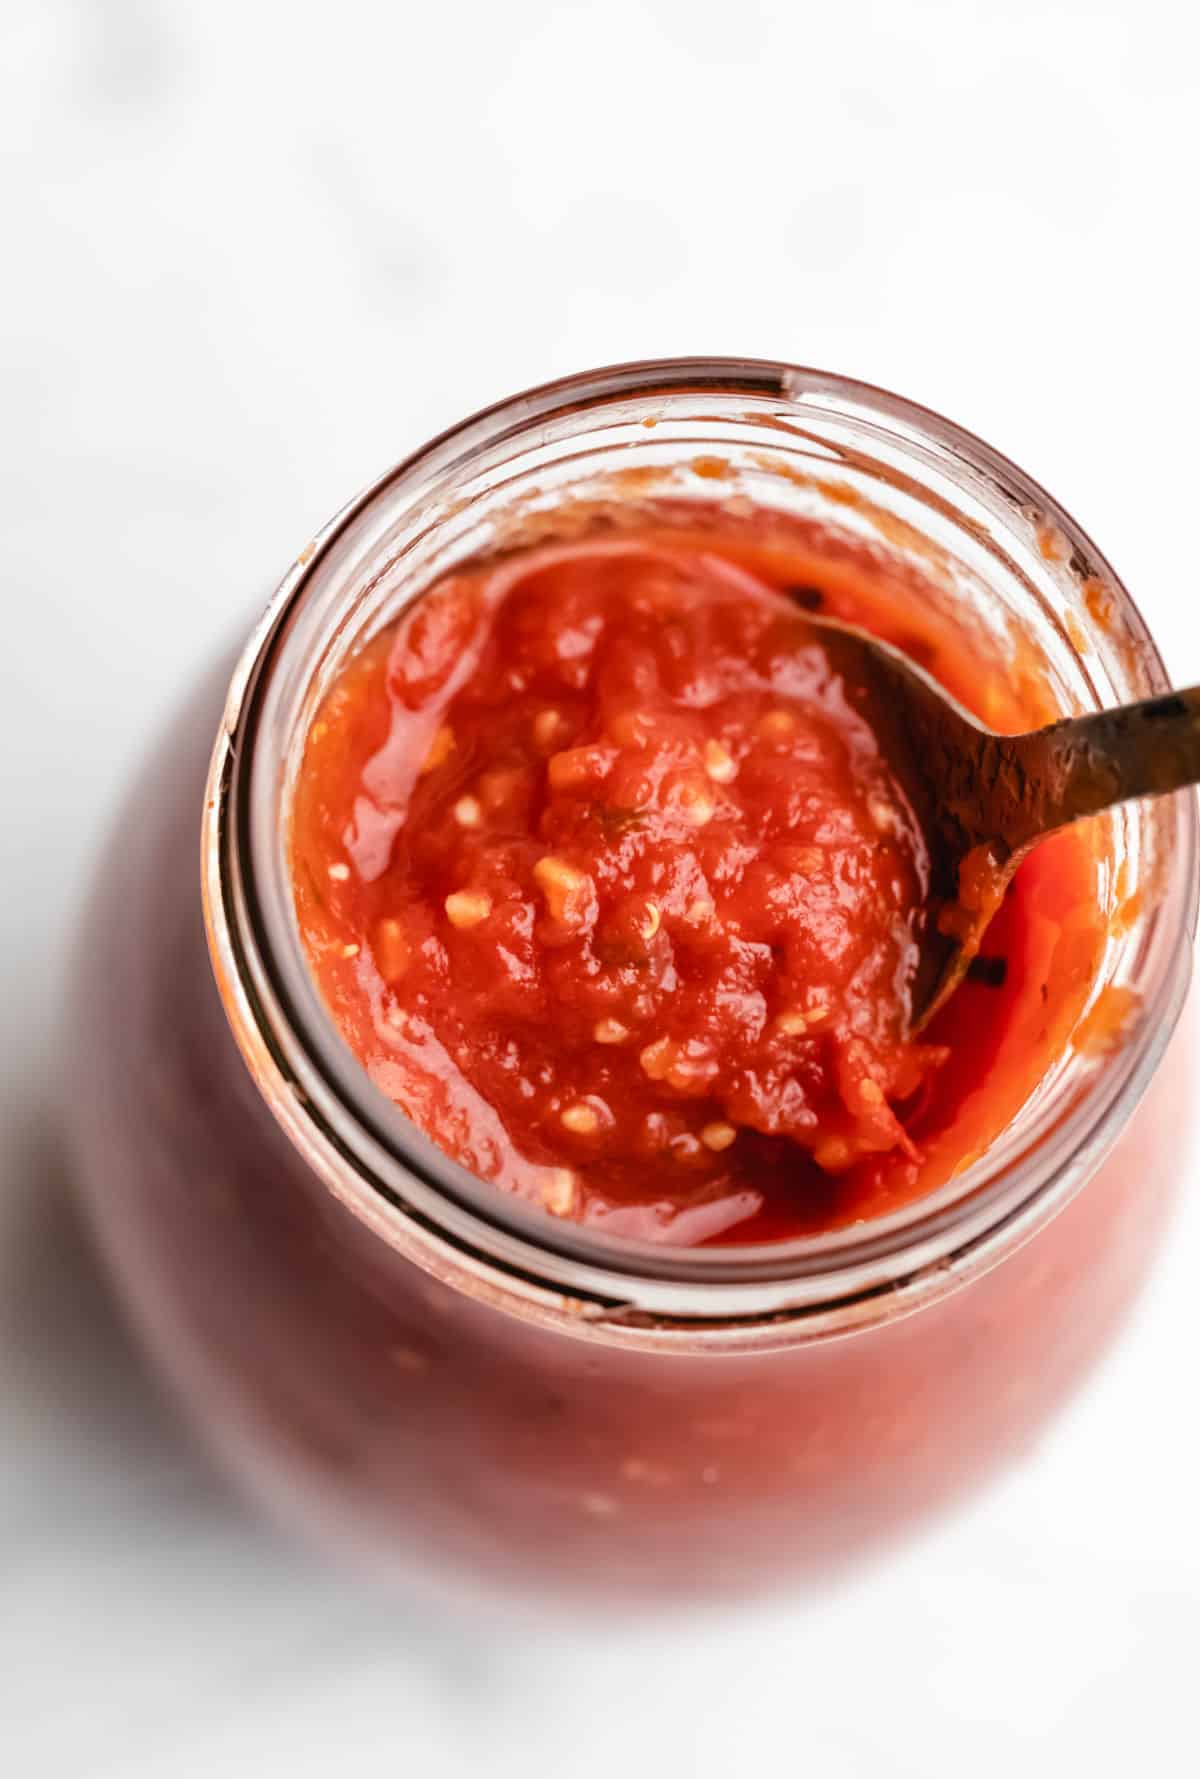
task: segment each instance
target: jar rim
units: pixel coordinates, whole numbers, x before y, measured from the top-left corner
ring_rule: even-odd
[[[1144,967],[1149,980],[1142,1019],[1101,1070],[1081,1104],[996,1165],[996,1144],[960,1177],[872,1223],[758,1247],[683,1248],[607,1236],[525,1205],[454,1164],[373,1085],[336,1031],[298,950],[298,934],[280,931],[281,908],[258,893],[280,839],[255,822],[255,790],[280,771],[258,748],[264,703],[315,578],[360,523],[442,459],[454,462],[560,418],[632,399],[766,397],[800,418],[820,401],[844,416],[897,427],[914,455],[924,444],[998,491],[1003,501],[1040,512],[1114,596],[1154,693],[1170,685],[1152,637],[1119,577],[1058,502],[1001,453],[934,411],[853,378],[764,359],[685,358],[640,361],[561,378],[485,408],[442,433],[389,470],[332,519],[286,574],[237,665],[214,754],[204,814],[203,855],[205,918],[216,979],[236,1038],[263,1097],[320,1178],[361,1217],[432,1270],[463,1265],[477,1279],[496,1275],[517,1298],[568,1297],[610,1323],[614,1315],[749,1322],[801,1312],[848,1326],[868,1315],[882,1291],[894,1308],[899,1284],[972,1271],[1065,1202],[1111,1145],[1159,1060],[1186,993],[1197,907],[1197,813],[1195,796],[1179,797],[1169,882],[1155,911]]]

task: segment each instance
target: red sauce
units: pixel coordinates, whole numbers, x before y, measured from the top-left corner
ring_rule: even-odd
[[[879,568],[718,524],[705,530],[655,529],[529,550],[448,576],[357,656],[328,693],[308,738],[294,812],[293,867],[300,926],[316,979],[342,1033],[376,1083],[448,1152],[496,1185],[616,1234],[681,1243],[776,1240],[879,1214],[965,1165],[995,1137],[1064,1042],[1093,975],[1101,928],[1090,848],[1075,834],[1041,848],[1022,869],[987,938],[982,966],[921,1041],[908,1036],[910,986],[928,877],[922,843],[862,701],[832,665],[806,610],[852,618],[900,641],[997,726],[1025,727],[1047,714],[981,670],[972,640],[887,583]]]

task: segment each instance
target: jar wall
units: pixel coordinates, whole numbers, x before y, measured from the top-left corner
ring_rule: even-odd
[[[963,1493],[1028,1444],[1108,1342],[1158,1246],[1179,1160],[1186,1099],[1170,1082],[1185,1066],[1179,1041],[1111,1159],[1056,1219],[987,1274],[912,1313],[854,1334],[750,1352],[640,1350],[523,1321],[437,1280],[391,1249],[315,1178],[272,1119],[229,1033],[205,949],[197,871],[197,813],[225,687],[222,673],[198,693],[135,787],[95,890],[77,963],[65,1074],[76,1177],[107,1256],[149,1347],[210,1441],[263,1502],[328,1541],[352,1544],[402,1574],[416,1566],[595,1594],[664,1596],[741,1590],[837,1568]]]

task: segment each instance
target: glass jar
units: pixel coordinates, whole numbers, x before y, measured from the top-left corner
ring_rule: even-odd
[[[616,522],[658,494],[799,514],[919,571],[924,594],[966,613],[1016,672],[1036,671],[1064,712],[1152,695],[1168,680],[1135,606],[1090,541],[1046,493],[980,441],[911,403],[832,375],[759,362],[688,361],[627,365],[534,390],[457,426],[380,479],[298,556],[235,670],[208,678],[147,764],[119,826],[90,909],[74,979],[67,1113],[78,1179],[105,1251],[150,1348],[219,1451],[272,1508],[383,1563],[614,1595],[741,1589],[838,1566],[961,1493],[1027,1444],[1109,1340],[1159,1240],[1186,1097],[1152,1078],[1186,994],[1196,910],[1196,808],[1191,796],[1129,806],[1103,821],[1100,883],[1113,912],[1097,990],[1137,1009],[1113,1042],[1076,1042],[989,1151],[941,1190],[879,1222],[768,1248],[683,1250],[626,1243],[547,1216],[466,1175],[380,1095],[343,1045],[308,977],[291,905],[284,838],[299,749],[314,708],[345,658],[447,567],[484,549],[565,532],[599,506]],[[1113,1148],[1142,1097],[1135,1133]]]

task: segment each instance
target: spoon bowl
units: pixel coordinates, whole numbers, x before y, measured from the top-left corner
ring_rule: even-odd
[[[927,1024],[962,980],[1018,866],[1038,841],[1074,822],[1136,797],[1172,792],[1200,782],[1200,688],[1192,688],[1121,707],[1068,718],[1034,731],[1004,736],[985,727],[912,659],[868,633],[832,619],[807,617],[848,695],[873,728],[925,841],[929,862],[928,901],[918,928],[919,958],[912,990],[911,1027],[917,1032]]]

